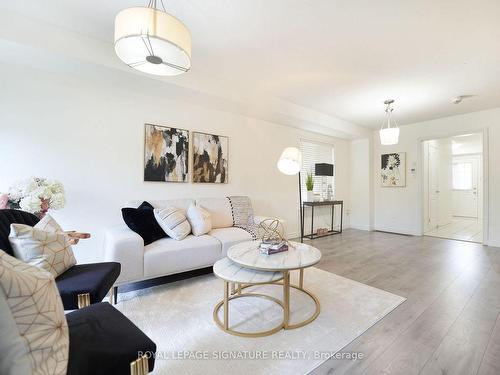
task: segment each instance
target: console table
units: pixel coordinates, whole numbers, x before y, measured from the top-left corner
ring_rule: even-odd
[[[336,234],[342,233],[343,219],[343,201],[339,200],[329,201],[309,202],[307,201],[302,203],[301,222],[301,241],[302,243],[304,238],[313,239]],[[319,235],[314,232],[314,209],[319,206],[331,206],[331,225],[330,229],[327,233]],[[311,207],[311,234],[304,234],[304,229],[305,211],[306,207]],[[340,205],[340,229],[335,231],[334,227],[334,221],[335,207]]]

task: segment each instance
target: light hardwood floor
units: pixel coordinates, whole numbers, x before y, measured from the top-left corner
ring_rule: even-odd
[[[468,218],[454,217],[451,223],[426,232],[425,235],[436,237],[461,240],[482,243],[483,231],[482,222],[476,219]]]
[[[336,274],[406,297],[407,301],[345,348],[343,352],[362,352],[365,358],[356,361],[340,360],[330,360],[311,373],[317,375],[330,374],[438,374],[459,375],[463,374],[500,375],[500,248],[485,247],[479,244],[428,237],[415,237],[354,230],[347,230],[342,234],[307,242],[322,250],[324,256],[318,267]]]

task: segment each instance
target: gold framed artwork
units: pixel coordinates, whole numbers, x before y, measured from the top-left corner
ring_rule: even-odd
[[[228,183],[228,145],[229,141],[229,137],[198,132],[193,132],[193,167],[192,178],[194,183]]]
[[[188,182],[189,138],[189,131],[187,130],[150,124],[145,124],[144,166],[144,181],[183,182]]]

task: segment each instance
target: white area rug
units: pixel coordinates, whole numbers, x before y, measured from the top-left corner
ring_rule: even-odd
[[[299,329],[283,331],[264,338],[245,338],[233,336],[223,332],[214,323],[212,318],[213,306],[222,299],[223,282],[212,275],[208,275],[142,290],[121,294],[117,307],[150,337],[157,345],[157,357],[154,374],[198,375],[213,375],[236,374],[240,375],[281,374],[306,374],[322,363],[331,355],[339,351],[403,302],[404,298],[316,268],[305,270],[305,288],[313,292],[321,302],[321,313],[315,321]],[[266,330],[280,323],[283,315],[281,307],[269,301],[253,297],[236,299],[230,303],[230,316],[231,326],[241,331]],[[292,289],[291,300],[291,323],[297,322],[310,315],[314,309],[314,303],[305,295]],[[282,290],[280,286],[268,285],[246,289],[266,293],[282,299]],[[292,272],[292,283],[297,276],[298,272]]]

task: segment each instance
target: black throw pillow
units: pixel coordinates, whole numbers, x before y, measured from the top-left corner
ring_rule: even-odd
[[[145,201],[137,208],[122,208],[122,215],[125,222],[130,229],[140,235],[144,241],[144,245],[147,245],[167,236],[154,217],[153,206],[149,203]]]

